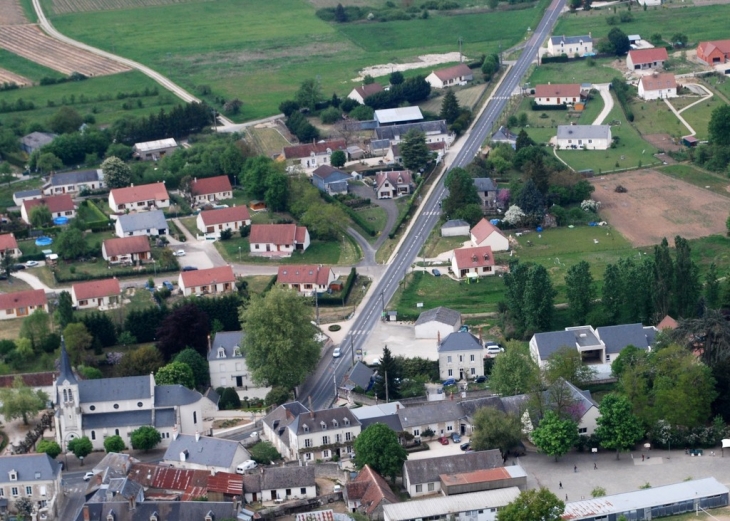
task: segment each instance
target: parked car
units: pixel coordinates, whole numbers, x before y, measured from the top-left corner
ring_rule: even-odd
[[[449,386],[457,384],[454,378],[449,378],[443,382],[443,386]]]
[[[438,441],[443,445],[449,445],[449,439],[446,437],[443,436],[438,439]]]
[[[185,250],[180,249],[174,252],[173,251],[173,256],[180,257],[185,256],[186,254]]]
[[[26,266],[23,264],[16,264],[14,265],[13,266],[13,270],[17,271],[26,269]]]
[[[341,349],[340,347],[336,347],[333,351],[333,355],[332,353],[333,358],[339,358],[341,355]]]
[[[454,432],[451,436],[451,439],[453,443],[460,443],[461,439],[460,435],[458,433]]]
[[[31,260],[31,261],[26,262],[26,267],[37,267],[39,264],[39,262]]]
[[[463,325],[459,328],[459,332],[469,332],[469,326],[467,325]]]
[[[496,356],[504,352],[504,348],[503,348],[499,346],[490,346],[486,348],[486,354],[490,356]]]
[[[486,376],[482,375],[480,376],[479,376],[475,379],[475,383],[483,383],[487,380]]]
[[[470,446],[470,444],[471,443],[467,442],[460,445],[460,449],[463,451],[465,451],[469,450]]]
[[[256,469],[257,465],[256,461],[252,460],[247,460],[237,466],[236,471],[237,474],[244,474],[247,472],[245,471]]]
[[[174,287],[173,284],[169,281],[163,281],[162,284],[163,287],[171,291],[175,288]]]
[[[86,472],[83,478],[84,481],[89,481],[94,475],[94,473],[90,471],[88,472]]]
[[[433,269],[432,270],[432,274],[436,277],[440,277],[441,275],[441,271],[435,268]]]
[[[183,272],[194,271],[198,270],[198,268],[193,266],[184,266],[182,269]]]

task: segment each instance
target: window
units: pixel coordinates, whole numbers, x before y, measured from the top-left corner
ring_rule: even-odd
[[[11,489],[11,493],[13,497],[17,497],[19,495],[18,492],[18,488],[16,487],[12,487]]]
[[[219,347],[218,349],[217,356],[219,358],[225,358],[225,351],[223,347]]]
[[[324,451],[323,449],[322,456],[324,458],[329,458],[330,456],[330,451],[326,449]]]
[[[300,494],[305,495],[306,495],[307,491],[306,493],[306,489],[307,488],[303,487],[301,488],[300,489]]]
[[[416,428],[414,428],[413,431],[413,435],[417,437],[420,436],[420,429]]]
[[[448,375],[449,377],[453,376],[453,371],[452,369],[448,369]]]
[[[587,428],[579,428],[578,432],[580,433],[578,434],[587,434]]]
[[[428,483],[427,488],[429,492],[434,491],[435,486],[434,483]]]
[[[305,456],[305,460],[310,461],[312,458],[312,453],[306,453]]]
[[[473,355],[470,355],[470,361],[473,362],[475,361],[475,355],[471,354]]]
[[[25,489],[26,495],[31,496],[33,493],[32,486],[26,486]]]
[[[471,375],[474,376],[476,373],[476,369],[472,367],[470,370],[471,371]]]
[[[340,443],[342,441],[341,438],[341,434],[336,434],[335,437],[335,441],[336,443]]]
[[[459,355],[459,362],[463,362],[463,355]]]
[[[143,402],[138,402],[137,405],[139,408],[143,407]]]
[[[447,431],[451,432],[453,430],[453,426],[449,425],[448,427],[447,425]]]
[[[285,489],[285,495],[287,496],[291,496],[291,489]]]
[[[92,430],[91,433],[91,440],[96,440],[96,436],[95,431]]]
[[[196,424],[197,424],[197,411],[193,411],[193,423]]]
[[[323,436],[322,439],[322,444],[324,445],[328,445],[329,443],[329,436]]]
[[[345,440],[347,441],[351,441],[351,434],[350,432],[346,432],[345,435]]]
[[[312,440],[307,438],[307,439],[304,440],[304,444],[305,448],[309,448],[312,447]]]
[[[416,492],[418,493],[422,492],[422,486],[421,484],[417,484],[416,487]]]
[[[447,356],[447,363],[452,363],[452,358],[451,356]]]
[[[115,429],[115,435],[119,436],[119,429],[117,429],[119,428]]]

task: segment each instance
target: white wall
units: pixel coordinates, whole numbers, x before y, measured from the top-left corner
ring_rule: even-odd
[[[477,242],[476,237],[471,233],[471,241],[473,246],[490,246],[493,252],[496,251],[508,251],[510,246],[509,245],[509,240],[503,235],[497,232],[493,232],[481,242]]]
[[[434,320],[414,326],[415,332],[415,338],[422,339],[435,339],[439,338],[439,332],[442,340],[446,338],[450,334],[458,330],[459,326],[458,324],[452,325],[447,324]]]
[[[470,234],[470,227],[467,225],[459,227],[443,228],[441,230],[441,236],[444,237],[465,236],[468,237]]]
[[[458,381],[460,377],[460,370],[463,370],[465,379],[473,379],[484,374],[483,350],[473,350],[469,351],[458,351],[439,353],[439,368],[441,380],[445,380],[449,378],[454,378]],[[451,376],[448,374],[450,369],[452,372]],[[470,370],[474,368],[474,375]],[[473,356],[474,360],[470,360]],[[449,363],[449,356],[451,360]]]

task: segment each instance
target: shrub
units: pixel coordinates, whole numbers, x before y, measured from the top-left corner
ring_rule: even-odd
[[[281,455],[272,444],[266,441],[262,441],[254,445],[249,449],[252,459],[258,463],[258,464],[267,465],[281,459]]]
[[[340,119],[341,115],[340,109],[334,107],[330,107],[320,113],[320,119],[323,124],[333,124]]]

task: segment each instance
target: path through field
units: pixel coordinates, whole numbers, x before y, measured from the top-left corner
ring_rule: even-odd
[[[19,0],[0,0],[0,25],[12,25],[27,24],[28,22],[21,6]]]
[[[23,86],[32,84],[31,80],[7,70],[0,68],[0,84],[9,84],[13,83],[19,86]]]

